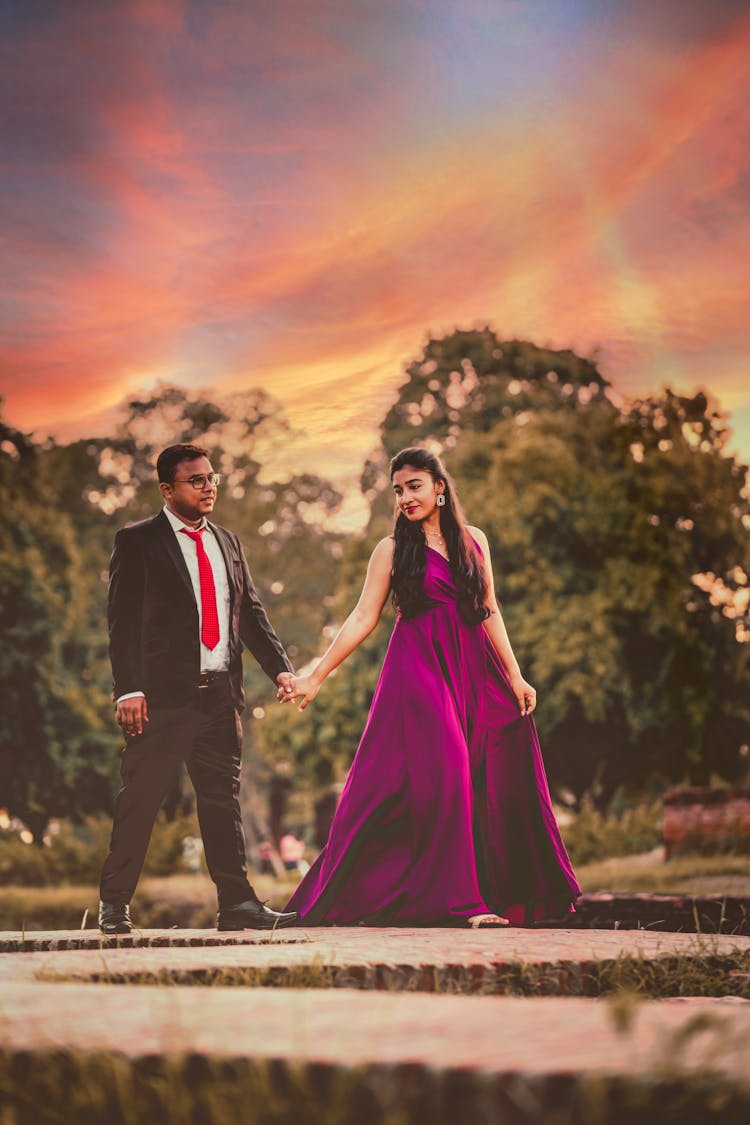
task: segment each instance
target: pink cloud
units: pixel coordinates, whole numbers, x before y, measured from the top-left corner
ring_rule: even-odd
[[[265,383],[292,405],[316,385],[318,410],[355,380],[364,423],[397,383],[402,362],[419,349],[424,333],[489,318],[504,333],[588,350],[600,344],[614,374],[628,386],[678,371],[686,381],[709,369],[715,386],[736,393],[739,359],[745,352],[750,228],[746,203],[749,24],[730,20],[701,36],[698,16],[679,52],[653,38],[634,36],[606,55],[589,33],[581,39],[575,80],[561,86],[534,78],[525,97],[437,127],[429,113],[434,45],[422,42],[400,5],[334,8],[280,3],[261,21],[247,5],[216,5],[209,21],[193,5],[145,2],[98,7],[90,20],[73,10],[63,32],[72,54],[60,55],[60,21],[37,27],[11,78],[28,95],[15,128],[17,166],[31,175],[30,190],[11,196],[12,227],[3,250],[12,270],[0,294],[11,321],[4,379],[10,417],[25,426],[82,416],[157,378],[200,380],[219,387]]]

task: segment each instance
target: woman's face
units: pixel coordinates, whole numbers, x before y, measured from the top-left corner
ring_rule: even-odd
[[[430,473],[407,465],[397,471],[392,478],[392,485],[398,507],[411,522],[421,521],[427,518],[435,511],[437,494],[444,491],[445,486],[443,482],[436,483]]]

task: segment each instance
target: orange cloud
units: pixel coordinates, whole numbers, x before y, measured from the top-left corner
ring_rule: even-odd
[[[72,29],[83,37],[80,84],[67,87],[47,68],[24,116],[27,167],[53,152],[53,223],[46,200],[14,196],[8,249],[24,280],[0,293],[13,315],[3,379],[10,419],[25,427],[52,426],[113,405],[124,395],[159,379],[229,388],[265,384],[323,448],[334,440],[349,458],[360,455],[398,382],[401,366],[420,346],[425,333],[490,319],[501,333],[587,350],[601,346],[606,372],[626,389],[706,381],[738,411],[750,407],[743,387],[750,232],[746,185],[750,23],[733,20],[707,37],[697,33],[677,50],[659,37],[623,37],[616,51],[606,33],[587,32],[553,60],[551,79],[537,67],[521,100],[488,99],[469,115],[451,111],[439,129],[429,104],[445,92],[430,85],[437,45],[421,42],[417,23],[393,38],[394,12],[347,15],[345,27],[315,20],[305,7],[282,5],[267,28],[229,4],[196,32],[191,4],[144,3],[116,8],[123,38],[108,42],[106,14]],[[37,63],[51,63],[58,45],[51,29],[36,38]],[[69,132],[55,135],[44,115],[58,97]],[[386,69],[387,45],[415,66]],[[102,65],[89,62],[105,36]]]

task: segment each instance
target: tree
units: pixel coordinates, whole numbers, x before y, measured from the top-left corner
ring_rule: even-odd
[[[214,519],[236,531],[245,547],[254,581],[275,627],[293,660],[309,660],[330,617],[331,596],[341,553],[342,535],[329,531],[328,523],[343,498],[327,481],[308,471],[291,474],[284,479],[270,479],[263,462],[291,431],[278,403],[261,388],[220,397],[201,392],[190,394],[180,387],[163,386],[149,399],[131,401],[116,443],[109,444],[108,460],[118,467],[126,456],[124,472],[136,485],[118,512],[118,525],[153,513],[161,503],[153,472],[158,452],[167,444],[190,441],[208,448],[215,468],[223,474]],[[244,663],[250,710],[269,700],[269,681],[251,660]],[[124,485],[115,479],[106,499],[112,501]]]
[[[281,481],[264,478],[262,458],[289,431],[279,407],[264,391],[253,391],[216,401],[206,394],[163,386],[150,399],[131,401],[123,426],[112,438],[81,440],[68,445],[38,444],[4,424],[0,430],[0,482],[6,502],[6,519],[0,531],[0,674],[6,710],[0,722],[0,803],[26,822],[38,840],[50,816],[82,814],[110,807],[117,760],[118,732],[113,720],[110,668],[107,653],[106,592],[111,543],[118,527],[156,513],[162,503],[155,477],[155,459],[162,446],[182,440],[206,443],[224,477],[215,518],[237,531],[246,548],[253,576],[274,624],[293,658],[304,661],[311,655],[330,616],[330,601],[341,551],[340,536],[329,531],[326,523],[342,499],[329,483],[308,472]],[[249,713],[274,699],[273,687],[251,660],[245,662]]]
[[[605,804],[619,785],[644,785],[651,777],[704,779],[714,772],[731,780],[745,768],[739,749],[750,740],[748,640],[749,509],[745,467],[724,454],[728,432],[725,416],[704,392],[682,397],[669,390],[632,402],[622,401],[591,360],[518,341],[502,342],[489,328],[429,341],[420,357],[409,364],[397,400],[381,424],[381,451],[365,464],[361,485],[373,508],[363,542],[347,546],[337,609],[339,622],[355,602],[370,549],[392,526],[393,503],[387,476],[388,458],[406,445],[428,443],[444,456],[457,481],[469,518],[489,535],[502,610],[520,666],[539,690],[540,706],[536,716],[552,781],[570,788],[577,797],[589,789]],[[269,756],[290,749],[307,772],[317,753],[328,755],[343,773],[358,743],[388,637],[383,626],[347,661],[334,688],[322,692],[288,734],[278,720],[263,727],[262,741]]]
[[[481,330],[457,331],[443,338],[428,340],[421,356],[407,365],[405,382],[400,386],[397,400],[385,415],[380,427],[381,449],[365,463],[362,479],[363,492],[373,503],[373,517],[379,528],[390,523],[392,506],[387,475],[388,459],[401,449],[416,444],[431,443],[448,457],[466,432],[488,433],[501,419],[527,415],[531,411],[546,409],[555,413],[576,410],[581,403],[604,399],[609,387],[593,360],[582,358],[570,351],[555,351],[519,340],[501,341],[489,326]]]
[[[641,785],[649,778],[707,780],[713,772],[732,780],[746,768],[740,750],[750,736],[749,681],[745,638],[750,544],[744,467],[719,454],[721,439],[703,448],[688,436],[706,427],[705,403],[680,398],[668,390],[621,413],[607,402],[587,403],[578,413],[537,412],[523,423],[506,419],[487,435],[467,435],[451,462],[473,519],[488,533],[507,626],[522,668],[538,689],[541,703],[538,718],[552,780],[567,784],[578,796],[594,785],[604,803],[620,784]],[[719,611],[708,573],[722,578],[737,597]]]
[[[316,786],[322,776],[329,783],[331,777],[342,776],[351,763],[375,689],[379,670],[394,617],[387,606],[379,625],[347,661],[336,670],[312,706],[300,715],[292,704],[272,708],[258,725],[254,735],[260,758],[267,767],[280,762],[293,762],[296,775],[306,783]],[[331,607],[332,623],[326,627],[315,651],[330,642],[338,627],[353,607],[359,594],[372,544],[368,538],[349,538],[344,548]]]
[[[56,501],[54,482],[47,474],[43,453],[22,435],[0,422],[0,483],[5,501],[5,517],[0,526],[0,673],[4,704],[0,717],[0,803],[27,824],[39,843],[51,815],[80,815],[108,804],[112,781],[112,758],[105,750],[109,737],[107,717],[112,707],[102,687],[102,648],[90,635],[92,588],[70,519]]]

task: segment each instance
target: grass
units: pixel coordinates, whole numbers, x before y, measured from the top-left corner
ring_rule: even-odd
[[[577,867],[577,874],[585,892],[607,891],[669,893],[750,897],[750,856],[684,856],[663,863],[660,848],[644,855],[615,857]],[[35,887],[9,886],[0,891],[0,930],[79,929],[84,912],[88,909],[87,929],[95,929],[97,923],[98,891],[94,885],[64,885]],[[214,928],[216,905],[213,884],[207,876],[175,875],[166,878],[143,878],[133,903],[133,917],[141,928],[168,928],[176,925],[187,928]],[[268,898],[270,907],[279,908],[288,900],[297,883],[295,876],[278,882],[271,876],[251,875],[251,880],[261,898]]]
[[[340,988],[396,992],[425,992],[463,995],[544,996],[609,996],[622,993],[650,999],[686,996],[716,997],[733,996],[750,1000],[750,949],[719,953],[715,937],[696,935],[690,949],[679,954],[651,957],[623,953],[614,958],[540,963],[516,960],[483,966],[454,964],[448,966],[369,964],[336,965],[317,956],[310,961],[296,965],[258,966],[217,966],[193,970],[164,968],[158,970],[108,971],[104,956],[104,968],[70,974],[41,969],[35,978],[40,981],[168,986],[329,989]]]
[[[431,1067],[421,1063],[351,1066],[232,1056],[229,1048],[225,1056],[213,1057],[177,1049],[166,1055],[129,1058],[111,1051],[60,1051],[18,1052],[0,1051],[0,1091],[5,1125],[99,1125],[104,1121],[125,1125],[156,1121],[172,1125],[194,1121],[206,1125],[424,1125],[475,1125],[479,1122],[512,1122],[516,1125],[693,1125],[731,1125],[749,1120],[750,1094],[746,1083],[729,1079],[711,1059],[697,1072],[674,1065],[668,1071],[642,1075],[513,1074],[493,1075],[480,1070]]]
[[[687,855],[663,862],[661,848],[642,855],[614,857],[580,866],[575,870],[585,893],[601,890],[635,892],[725,895],[730,896],[750,896],[750,856],[725,855]]]
[[[7,886],[0,891],[0,930],[25,931],[57,929],[80,929],[84,912],[88,910],[87,929],[97,929],[98,887],[90,885],[62,885],[55,886]],[[132,916],[140,928],[169,928],[173,926],[188,928],[214,928],[216,923],[216,897],[213,883],[207,876],[176,875],[162,878],[143,878],[133,900]],[[251,874],[250,878],[260,898],[268,900],[271,908],[278,908],[288,900],[296,885],[296,879],[277,881],[272,877]]]
[[[373,1077],[366,1068],[330,1067],[259,1058],[212,1057],[176,1049],[168,1055],[128,1058],[116,1052],[51,1050],[13,1053],[0,1048],[0,1105],[3,1125],[100,1125],[104,1121],[119,1125],[136,1125],[158,1121],[170,1125],[194,1122],[210,1125],[350,1125],[403,1125],[412,1119],[382,1107],[377,1070]],[[442,1118],[432,1119],[438,1125]]]

